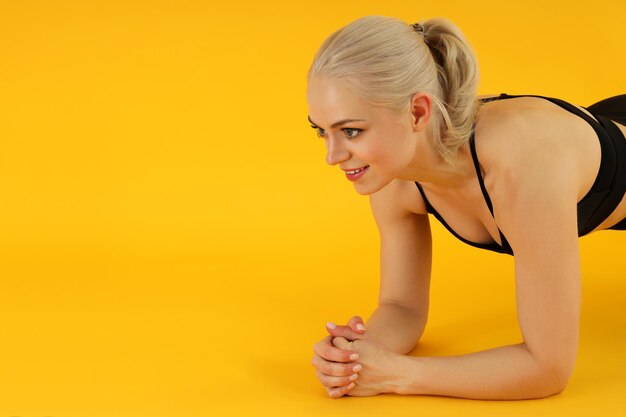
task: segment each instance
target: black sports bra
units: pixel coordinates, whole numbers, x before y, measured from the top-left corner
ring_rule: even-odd
[[[481,99],[482,102],[518,97],[537,97],[546,99],[581,117],[591,125],[597,134],[601,145],[601,162],[598,174],[594,183],[589,191],[577,204],[578,218],[578,235],[582,236],[592,231],[610,215],[620,202],[626,189],[626,139],[620,130],[610,119],[590,112],[598,121],[595,120],[575,106],[560,99],[535,95],[510,95],[503,93],[499,96]],[[423,198],[428,212],[434,215],[455,237],[472,246],[497,252],[513,255],[513,250],[502,232],[498,229],[502,245],[498,245],[497,242],[483,243],[469,241],[455,232],[429,202],[420,184],[416,181],[415,183]],[[489,210],[493,217],[493,207],[485,186],[481,172],[475,146],[474,132],[472,131],[469,142],[471,152],[480,187]]]

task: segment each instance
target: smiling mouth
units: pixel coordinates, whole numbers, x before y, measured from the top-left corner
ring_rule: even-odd
[[[353,175],[366,169],[369,165],[368,166],[364,166],[364,167],[349,171],[344,171],[348,174]]]

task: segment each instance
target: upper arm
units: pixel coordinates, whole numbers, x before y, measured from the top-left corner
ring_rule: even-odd
[[[371,195],[370,200],[371,208],[380,234],[380,284],[379,303],[393,303],[412,309],[422,317],[427,317],[429,302],[429,293],[432,256],[431,251],[432,242],[428,214],[417,214],[409,211],[398,197],[398,188],[387,186],[378,192]]]
[[[500,228],[509,241],[515,255],[516,293],[518,318],[525,345],[539,366],[538,369],[562,383],[566,382],[572,372],[577,351],[580,305],[580,262],[578,245],[576,167],[575,159],[562,150],[547,146],[539,151],[521,151],[519,155],[503,162],[507,166],[499,184],[494,184],[494,209]],[[559,151],[563,153],[554,159]]]

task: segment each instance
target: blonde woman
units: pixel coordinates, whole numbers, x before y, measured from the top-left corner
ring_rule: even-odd
[[[526,399],[546,397],[563,391],[574,369],[577,348],[581,294],[578,237],[596,230],[626,230],[626,95],[616,96],[585,108],[555,98],[527,95],[476,96],[478,69],[475,56],[459,29],[446,19],[436,18],[411,25],[393,18],[366,16],[333,33],[321,46],[308,73],[309,121],[327,146],[326,162],[343,170],[359,194],[368,195],[381,240],[381,279],[379,304],[367,324],[357,315],[344,326],[327,323],[328,336],[315,344],[313,362],[318,378],[331,397],[376,395],[382,393],[437,395],[481,399]],[[419,340],[427,321],[431,264],[430,212],[461,240],[479,248],[514,255],[518,317],[523,339],[521,343],[453,357],[415,357],[407,355]]]

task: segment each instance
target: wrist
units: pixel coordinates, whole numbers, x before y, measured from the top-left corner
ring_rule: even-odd
[[[420,383],[419,378],[420,374],[419,367],[419,358],[406,355],[398,354],[394,353],[391,359],[390,374],[384,388],[384,392],[398,394],[402,395],[413,394],[417,395],[425,393],[424,389],[420,387]]]
[[[389,374],[383,389],[385,393],[402,394],[406,389],[406,373],[404,369],[408,364],[408,358],[404,355],[394,352],[389,352],[390,358]]]

